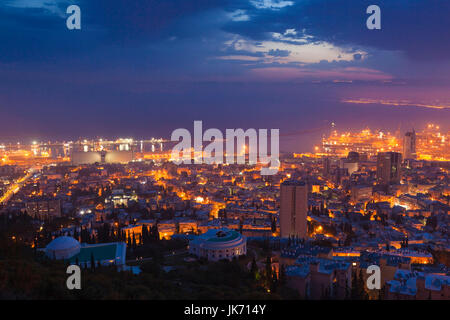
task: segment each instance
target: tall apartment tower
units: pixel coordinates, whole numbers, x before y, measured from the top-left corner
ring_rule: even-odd
[[[307,234],[307,223],[308,201],[308,188],[307,183],[295,181],[286,181],[280,185],[280,231],[282,237],[296,236],[300,238],[306,238]]]
[[[327,157],[323,159],[323,175],[326,177],[330,175],[331,171],[331,162],[329,158]]]
[[[402,154],[395,152],[385,152],[383,153],[378,153],[377,158],[377,179],[380,183],[388,185],[389,184],[398,184],[401,178],[400,173],[402,158]]]
[[[403,155],[405,160],[408,159],[416,159],[416,134],[414,130],[411,132],[407,132],[404,137],[403,146]]]

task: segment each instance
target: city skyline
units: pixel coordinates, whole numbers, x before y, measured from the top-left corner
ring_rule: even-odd
[[[316,139],[311,139],[308,146],[303,145],[305,151],[280,149],[280,152],[284,155],[292,154],[296,157],[321,157],[325,156],[338,157],[345,157],[351,152],[358,152],[368,157],[372,157],[381,152],[400,152],[407,159],[443,161],[450,161],[450,131],[446,132],[439,124],[427,124],[425,128],[402,131],[398,129],[394,132],[366,128],[360,131],[356,130],[344,131],[338,130],[333,122],[328,130],[323,129],[308,131],[303,130],[281,134],[280,140],[282,148],[286,139],[297,138],[305,134],[314,134]],[[139,160],[145,154],[151,157],[151,153],[161,153],[169,155],[174,146],[180,141],[176,139],[172,142],[170,138],[145,138],[137,139],[128,137],[110,139],[97,137],[93,138],[84,137],[73,140],[66,140],[62,141],[33,139],[29,141],[0,141],[0,154],[3,158],[3,164],[7,164],[8,152],[17,155],[22,152],[22,156],[48,157],[52,159],[65,158],[69,159],[72,152],[76,150],[81,152],[109,150],[126,151],[133,151]],[[250,141],[246,138],[245,143],[247,151]],[[203,141],[202,148],[206,147],[210,142]],[[228,139],[223,139],[224,143]]]
[[[107,0],[4,0],[0,2],[0,300],[146,300],[144,312],[162,311],[165,317],[202,315],[211,317],[280,316],[279,310],[307,310],[326,317],[323,311],[350,313],[348,308],[326,308],[326,301],[450,300],[450,83],[449,0]],[[115,304],[113,308],[100,308],[101,313],[121,307]],[[321,300],[321,308],[310,300]]]
[[[363,127],[360,131],[356,128],[351,128],[347,130],[339,130],[335,123],[331,123],[327,126],[306,130],[298,130],[289,132],[285,132],[281,129],[280,139],[281,153],[308,153],[322,151],[327,148],[326,145],[333,141],[337,133],[341,140],[351,134],[351,139],[357,139],[358,136],[377,137],[377,135],[382,134],[384,140],[395,138],[397,146],[392,145],[392,142],[387,142],[382,145],[394,147],[403,152],[403,135],[412,131],[418,131],[435,130],[434,134],[441,135],[442,143],[448,143],[448,139],[449,131],[445,130],[446,126],[428,123],[422,128],[415,126],[408,128],[402,128],[399,126],[395,129],[391,131],[378,128]],[[6,147],[34,145],[44,145],[56,143],[83,143],[84,141],[111,142],[127,141],[130,140],[136,143],[146,143],[151,141],[155,144],[162,142],[173,144],[169,136],[155,137],[144,137],[142,136],[137,138],[132,136],[120,137],[116,135],[107,136],[103,135],[70,137],[65,139],[55,139],[51,137],[46,139],[41,137],[29,137],[23,138],[2,136],[0,143],[0,151]],[[296,145],[292,145],[292,140],[296,140],[306,137],[307,141]],[[335,155],[342,155],[342,150]],[[243,128],[245,130],[252,128]],[[399,145],[402,148],[398,149]]]

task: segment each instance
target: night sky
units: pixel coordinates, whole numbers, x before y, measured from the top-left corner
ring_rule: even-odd
[[[420,129],[428,122],[434,122],[450,130],[450,1],[443,0],[217,0],[1,0],[0,8],[0,141],[11,139],[75,139],[79,137],[168,137],[175,128],[187,128],[192,131],[194,120],[203,120],[204,128],[281,128],[282,149],[307,151],[335,121],[337,129],[361,129],[365,127],[404,131],[413,127]],[[373,3],[381,7],[382,30],[366,29],[366,8]],[[82,30],[67,30],[66,25],[66,8],[71,4],[80,5]]]

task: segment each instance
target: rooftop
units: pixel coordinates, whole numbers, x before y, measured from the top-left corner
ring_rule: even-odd
[[[115,260],[116,258],[117,246],[119,245],[116,243],[110,243],[112,244],[98,245],[93,245],[85,246],[81,247],[80,252],[76,255],[70,258],[69,260],[72,264],[78,260],[79,263],[84,262],[90,262],[93,255],[95,261],[111,260]]]

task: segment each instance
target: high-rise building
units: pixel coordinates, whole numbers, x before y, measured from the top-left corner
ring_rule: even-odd
[[[415,159],[416,157],[416,134],[414,130],[411,132],[407,132],[404,137],[403,146],[403,155],[405,160],[408,159]]]
[[[396,184],[400,182],[400,173],[402,157],[402,153],[392,152],[386,152],[382,153],[378,153],[377,158],[377,179],[380,183],[385,184]]]
[[[354,161],[352,158],[352,160],[343,158],[343,159],[340,160],[340,168],[345,169],[347,169],[348,173],[348,175],[352,175],[353,173],[358,171],[358,161]]]
[[[281,237],[296,236],[302,238],[306,238],[307,232],[307,222],[308,200],[308,187],[306,183],[297,181],[286,181],[280,185],[280,227]]]

